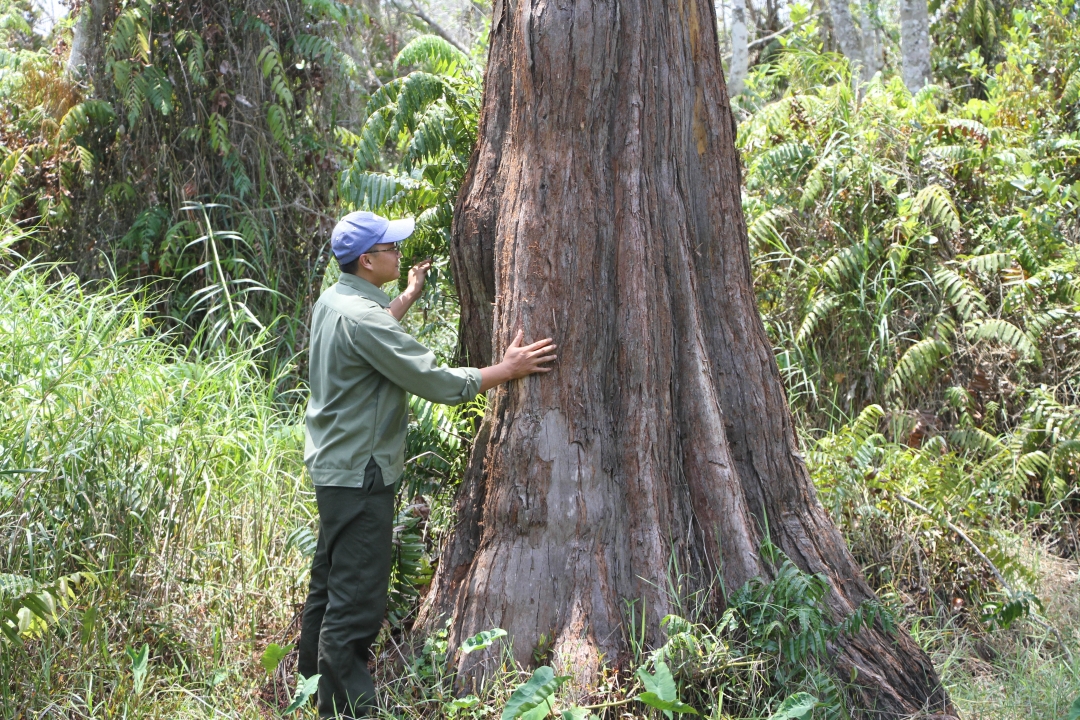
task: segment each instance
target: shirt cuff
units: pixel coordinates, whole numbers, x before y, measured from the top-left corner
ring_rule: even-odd
[[[479,394],[482,381],[480,370],[476,368],[463,368],[466,372],[466,383],[462,393],[463,397],[461,402],[467,402],[473,399]]]

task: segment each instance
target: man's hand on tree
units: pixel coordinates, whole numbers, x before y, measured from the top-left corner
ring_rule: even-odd
[[[481,369],[481,393],[510,380],[519,379],[535,373],[547,373],[552,369],[548,364],[558,358],[554,353],[557,347],[549,337],[527,345],[522,345],[523,331],[519,330],[505,353],[501,362],[496,365]]]

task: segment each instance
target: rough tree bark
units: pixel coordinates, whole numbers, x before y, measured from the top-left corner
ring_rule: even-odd
[[[649,642],[661,642],[660,620],[696,592],[721,609],[724,592],[769,571],[757,553],[764,531],[801,568],[830,578],[829,608],[838,619],[875,596],[817,498],[801,455],[773,354],[756,308],[729,98],[722,78],[713,5],[701,0],[567,0],[496,0],[479,139],[456,209],[452,259],[461,299],[463,354],[474,364],[488,363],[520,327],[530,338],[555,337],[561,357],[554,372],[510,384],[493,393],[458,500],[458,518],[418,624],[432,629],[451,616],[451,646],[481,630],[500,626],[510,633],[516,658],[527,665],[543,634],[551,639],[555,663],[587,682],[602,664],[626,660],[625,600],[646,613]],[[855,703],[889,718],[924,710],[953,713],[929,660],[903,631],[893,638],[874,628],[831,647],[836,671],[845,682],[855,675]],[[490,657],[476,652],[454,660],[461,677],[483,675]]]
[[[927,0],[901,0],[900,11],[902,67],[902,76],[905,84],[912,93],[916,92],[929,82],[931,75],[929,25]]]

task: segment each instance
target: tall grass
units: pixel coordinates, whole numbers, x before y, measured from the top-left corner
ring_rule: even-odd
[[[6,641],[0,658],[0,716],[110,717],[252,716],[263,676],[254,657],[274,634],[289,626],[306,583],[306,559],[286,542],[295,525],[313,526],[313,502],[302,473],[302,435],[299,412],[278,402],[259,365],[259,348],[201,356],[157,335],[145,301],[112,285],[90,292],[52,267],[27,262],[0,276],[0,549],[0,567],[11,604],[17,587],[43,587],[74,572],[89,573],[60,600],[48,625],[23,608],[21,642]],[[144,643],[149,648],[144,678],[132,672]]]

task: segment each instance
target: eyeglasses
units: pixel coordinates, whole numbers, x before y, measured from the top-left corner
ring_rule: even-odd
[[[380,250],[370,250],[362,254],[373,254],[385,252],[393,252],[401,256],[401,252],[400,248],[395,245],[394,247]]]

